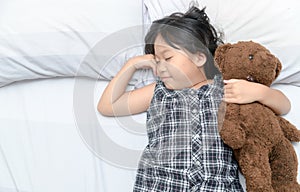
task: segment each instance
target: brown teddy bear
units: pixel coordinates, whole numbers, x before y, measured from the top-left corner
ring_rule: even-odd
[[[288,121],[281,117],[276,115],[271,109],[257,102],[247,104],[234,104],[228,103],[224,105],[226,109],[222,123],[220,123],[220,134],[225,144],[231,147],[238,162],[242,173],[246,180],[246,184],[247,192],[300,192],[300,187],[297,181],[297,168],[298,166],[297,157],[291,142],[292,141],[296,142],[300,141],[300,131]],[[270,86],[281,70],[281,64],[279,60],[264,47],[257,43],[250,41],[244,41],[233,44],[225,44],[218,47],[215,54],[215,61],[222,74],[224,79],[242,79]]]

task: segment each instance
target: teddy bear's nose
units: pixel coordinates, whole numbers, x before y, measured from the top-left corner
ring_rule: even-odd
[[[246,78],[247,80],[251,82],[255,82],[255,79],[250,75],[249,74]]]

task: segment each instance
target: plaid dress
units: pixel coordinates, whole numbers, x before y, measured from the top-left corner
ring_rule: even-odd
[[[157,83],[152,101],[147,113],[147,130],[149,143],[144,150],[138,167],[136,179],[133,192],[190,192],[194,191],[209,192],[242,192],[243,190],[239,182],[238,175],[238,167],[236,161],[234,160],[232,150],[221,141],[218,130],[218,123],[217,118],[218,108],[223,96],[223,85],[221,76],[215,76],[213,84],[204,85],[199,89],[168,90],[161,81],[157,81]]]

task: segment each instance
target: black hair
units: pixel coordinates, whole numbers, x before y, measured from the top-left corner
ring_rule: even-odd
[[[216,29],[210,24],[210,20],[205,12],[205,8],[201,9],[201,10],[194,6],[193,6],[185,13],[181,13],[177,12],[158,20],[154,21],[145,37],[145,54],[155,54],[154,45],[155,40],[158,35],[161,35],[165,42],[174,48],[179,49],[183,49],[193,54],[200,52],[205,54],[207,58],[207,63],[204,67],[205,71],[208,76],[213,76],[216,72],[216,69],[213,63],[213,58],[215,51],[219,44],[223,44],[221,37],[221,33],[218,33]],[[212,75],[208,74],[213,73]]]

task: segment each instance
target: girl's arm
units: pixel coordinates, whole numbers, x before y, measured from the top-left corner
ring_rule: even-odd
[[[129,59],[126,63],[113,79],[110,82],[104,91],[98,103],[97,110],[102,114],[108,116],[121,116],[135,114],[140,113],[146,111],[150,104],[152,98],[155,85],[154,83],[151,84],[142,88],[131,91],[126,91],[129,82],[136,70],[144,68],[152,68],[154,72],[156,66],[154,60],[153,55],[143,55]]]
[[[230,80],[224,80],[225,85],[224,88],[224,97],[226,102],[242,104],[249,103],[257,101],[269,107],[278,115],[282,115],[287,113],[290,111],[291,105],[289,99],[280,91],[261,84],[257,83],[250,82],[245,80],[232,79]]]

